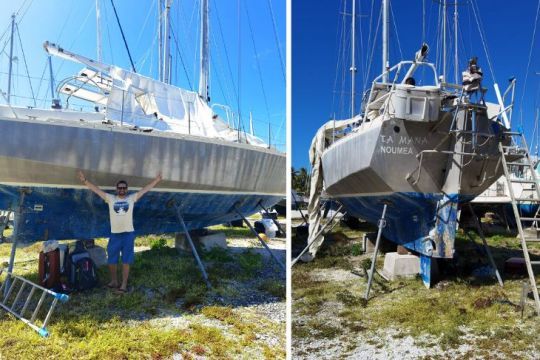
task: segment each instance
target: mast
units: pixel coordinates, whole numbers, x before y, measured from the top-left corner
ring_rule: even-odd
[[[10,47],[9,62],[8,82],[7,99],[8,104],[10,104],[11,91],[12,75],[13,52],[13,50],[14,41],[13,40],[15,28],[15,14],[12,14],[11,33]]]
[[[356,29],[356,0],[352,0],[352,11],[351,34],[352,39],[351,48],[351,69],[350,67],[351,75],[351,118],[353,118],[355,114],[355,78],[356,74],[355,57],[355,47],[356,43],[355,39]]]
[[[165,21],[164,26],[164,44],[163,65],[162,69],[163,75],[162,81],[165,83],[170,84],[170,71],[171,67],[170,54],[170,8],[173,0],[166,0],[165,14],[164,17]]]
[[[454,6],[454,51],[454,58],[455,66],[454,64],[455,69],[455,83],[458,84],[458,31],[458,5],[457,1],[455,1]]]
[[[200,50],[200,67],[199,90],[199,95],[205,102],[209,101],[208,81],[209,77],[209,42],[208,5],[208,0],[201,0],[201,6],[200,10],[201,14],[201,27]]]
[[[443,14],[442,18],[443,22],[443,81],[446,82],[446,29],[447,9],[447,0],[444,0],[443,5]]]
[[[383,0],[382,4],[383,6],[383,10],[382,8],[383,14],[382,13],[383,21],[382,44],[382,72],[385,73],[388,67],[388,37],[389,19],[388,15],[389,11],[389,0]],[[384,74],[382,79],[383,83],[388,81],[388,75]]]
[[[100,62],[102,61],[102,52],[101,35],[101,31],[100,10],[100,0],[96,0],[95,2],[96,10],[96,45],[97,57],[97,61]]]
[[[158,77],[159,81],[163,81],[163,58],[162,60],[163,54],[163,24],[162,13],[164,5],[163,0],[158,0],[157,2],[158,10],[157,8],[158,22]]]

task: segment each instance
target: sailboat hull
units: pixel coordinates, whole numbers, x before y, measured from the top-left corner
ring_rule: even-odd
[[[238,219],[237,208],[244,216],[256,212],[260,203],[268,208],[280,200],[285,192],[285,156],[270,149],[193,136],[156,132],[148,133],[94,122],[54,120],[47,121],[0,118],[0,132],[3,136],[0,152],[0,208],[15,210],[20,207],[22,213],[16,216],[16,224],[21,239],[27,242],[52,239],[89,238],[109,235],[110,230],[106,204],[81,184],[76,173],[81,169],[88,179],[106,191],[113,191],[117,180],[126,180],[133,191],[147,184],[161,171],[163,178],[158,187],[141,199],[136,206],[134,216],[136,231],[141,234],[176,232],[180,230],[174,204],[179,206],[189,228],[194,229]]]
[[[478,113],[475,132],[486,135],[471,139],[467,132],[472,125],[460,136],[464,144],[460,151],[464,154],[476,153],[476,155],[462,155],[459,172],[455,171],[456,161],[455,145],[457,141],[450,130],[454,119],[451,112],[441,112],[438,121],[430,122],[409,121],[397,118],[362,125],[362,130],[349,135],[329,147],[323,154],[322,159],[324,179],[327,194],[343,203],[349,214],[376,224],[381,215],[384,204],[388,204],[387,215],[387,225],[383,232],[387,239],[426,256],[450,258],[454,255],[454,241],[457,224],[459,203],[468,202],[483,191],[502,174],[502,167],[496,165],[499,159],[498,146],[503,128],[499,123],[490,120],[482,113]],[[454,187],[447,187],[450,182]]]

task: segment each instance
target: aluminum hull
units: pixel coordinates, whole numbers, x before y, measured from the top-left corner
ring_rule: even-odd
[[[22,213],[15,216],[21,240],[28,242],[41,240],[107,236],[109,231],[106,207],[102,200],[82,186],[77,177],[77,170],[83,170],[90,181],[111,191],[118,180],[125,179],[133,190],[142,187],[160,171],[164,179],[156,189],[141,200],[135,207],[135,225],[139,234],[162,233],[180,231],[173,205],[178,203],[190,230],[237,219],[235,206],[245,215],[258,211],[258,202],[268,207],[279,201],[285,193],[285,155],[269,149],[206,138],[153,131],[149,133],[93,122],[58,120],[43,121],[0,118],[0,133],[3,137],[0,147],[0,209],[19,209],[23,192]]]
[[[487,135],[473,140],[470,136],[463,135],[461,152],[477,154],[461,156],[459,165],[456,161],[456,137],[450,135],[450,129],[453,119],[451,112],[441,112],[437,122],[419,122],[393,118],[371,124],[362,124],[363,128],[331,145],[322,155],[324,181],[327,194],[343,203],[349,214],[374,223],[380,218],[384,204],[388,204],[387,214],[388,222],[383,234],[390,240],[426,256],[450,258],[454,255],[454,241],[457,224],[458,204],[469,201],[489,187],[502,173],[502,167],[497,165],[499,158],[497,147],[504,129],[498,122],[487,119],[486,114],[478,113],[476,132]],[[447,186],[454,181],[454,186]]]

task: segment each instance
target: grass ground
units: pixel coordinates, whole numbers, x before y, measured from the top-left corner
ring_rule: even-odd
[[[89,291],[72,293],[68,302],[58,307],[49,328],[51,336],[45,340],[20,321],[2,311],[0,317],[0,359],[77,358],[86,359],[158,359],[179,356],[184,359],[197,358],[261,358],[272,359],[285,357],[285,324],[283,319],[276,319],[274,312],[284,311],[285,283],[283,276],[268,259],[248,249],[234,253],[220,248],[201,253],[214,289],[208,291],[191,254],[180,255],[171,246],[174,242],[173,237],[137,237],[136,246],[146,250],[138,252],[130,276],[131,292],[122,296],[102,286]],[[17,249],[15,272],[33,281],[37,281],[37,259],[41,243]],[[250,237],[247,229],[216,227],[212,230],[225,231],[228,241]],[[0,261],[5,262],[9,258],[10,244],[0,244]],[[101,285],[108,283],[107,267],[100,267],[99,272]],[[106,246],[106,239],[97,239],[96,244]]]
[[[484,265],[484,256],[479,256],[476,246],[462,234],[455,240],[458,253],[454,262],[441,269],[442,279],[433,289],[426,289],[419,278],[387,282],[376,274],[369,302],[365,302],[363,298],[367,282],[364,269],[371,263],[369,256],[359,254],[361,232],[341,227],[313,262],[305,264],[300,263],[293,268],[292,278],[293,296],[292,318],[293,340],[293,356],[300,358],[455,358],[537,358],[540,348],[537,338],[540,328],[540,320],[535,315],[530,301],[522,313],[519,305],[525,276],[507,277],[502,289],[492,277],[474,276],[476,269]],[[500,271],[504,268],[504,261],[509,257],[522,255],[519,244],[515,238],[493,236],[487,240]],[[377,269],[383,269],[383,255],[377,261]],[[472,235],[478,246],[481,242],[477,235]],[[540,254],[537,248],[533,253]]]

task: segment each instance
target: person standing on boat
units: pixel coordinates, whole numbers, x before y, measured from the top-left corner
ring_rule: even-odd
[[[481,83],[483,78],[483,73],[481,69],[477,63],[477,57],[474,57],[469,60],[468,68],[462,73],[462,81],[463,89],[471,98],[474,93],[478,98],[478,92],[481,92],[480,100],[483,101],[483,95],[481,87]]]
[[[160,182],[162,177],[160,172],[155,179],[136,193],[128,195],[128,185],[126,181],[122,180],[118,181],[116,185],[116,195],[110,194],[105,192],[98,187],[87,180],[83,172],[79,170],[79,177],[82,183],[108,203],[111,228],[111,235],[107,246],[108,262],[111,280],[107,287],[115,289],[122,293],[127,292],[127,284],[129,275],[130,267],[134,260],[134,244],[135,234],[133,224],[133,209],[136,202],[143,196]],[[120,255],[122,260],[122,282],[119,284],[117,272],[117,266]]]

